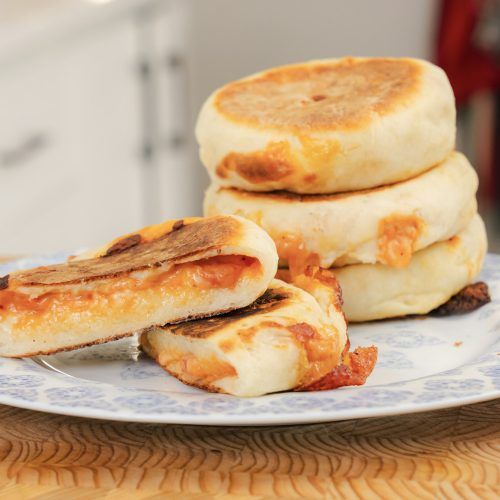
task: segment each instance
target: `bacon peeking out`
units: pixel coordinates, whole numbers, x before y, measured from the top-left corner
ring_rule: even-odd
[[[431,312],[432,315],[445,316],[456,314],[461,314],[473,311],[490,302],[491,298],[489,292],[488,285],[483,282],[479,282],[466,286],[455,295],[451,297],[448,301]]]
[[[3,290],[8,288],[9,286],[9,279],[10,277],[8,273],[7,275],[0,277],[0,290]]]
[[[318,380],[306,386],[299,387],[294,390],[298,391],[314,391],[335,389],[341,387],[348,386],[363,385],[373,370],[377,360],[378,354],[378,349],[374,346],[368,347],[359,347],[352,351],[345,354],[343,363],[335,368]]]

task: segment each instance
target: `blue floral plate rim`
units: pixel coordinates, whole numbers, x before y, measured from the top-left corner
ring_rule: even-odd
[[[105,382],[77,378],[46,369],[32,359],[0,359],[0,403],[21,408],[86,418],[132,422],[230,426],[290,425],[414,413],[482,402],[500,397],[500,255],[489,254],[480,278],[488,282],[493,298],[491,303],[465,317],[459,316],[444,319],[443,328],[468,330],[468,325],[476,325],[474,335],[484,335],[485,345],[482,353],[461,365],[434,374],[372,386],[345,388],[334,391],[274,394],[258,398],[245,399],[199,391],[191,393],[120,386]],[[425,337],[425,322],[403,320],[399,322],[387,322],[390,328],[403,332],[400,344],[406,342],[406,351],[393,349],[395,337],[386,337],[393,342],[391,349],[395,352],[411,352],[412,346],[408,341],[413,336],[404,334],[410,327],[414,331],[413,338]],[[65,254],[26,258],[0,265],[0,276],[14,270],[64,260]],[[401,356],[388,358],[388,365],[400,363],[404,375],[405,364],[401,364]]]

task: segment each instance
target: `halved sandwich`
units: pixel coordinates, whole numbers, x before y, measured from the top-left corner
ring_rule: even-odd
[[[20,357],[52,353],[121,338],[152,326],[178,322],[193,318],[210,316],[246,306],[263,294],[276,273],[278,259],[274,243],[264,231],[250,221],[234,216],[217,217],[171,221],[148,227],[115,240],[97,250],[88,252],[65,263],[17,272],[0,278],[0,356]]]
[[[301,289],[278,280],[274,280],[267,291],[254,303],[244,308],[215,317],[152,328],[141,335],[141,344],[144,350],[168,372],[186,384],[214,392],[220,392],[238,396],[251,397],[279,391],[331,389],[342,386],[363,384],[373,369],[377,358],[376,347],[360,348],[349,354],[349,343],[347,337],[347,326],[341,307],[341,296],[333,285],[311,289],[315,297]]]

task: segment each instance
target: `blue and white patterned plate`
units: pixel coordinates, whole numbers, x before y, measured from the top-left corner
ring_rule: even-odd
[[[0,403],[42,411],[85,417],[116,420],[207,425],[257,425],[306,423],[388,415],[424,411],[483,401],[500,397],[500,256],[488,255],[481,278],[489,284],[493,301],[472,314],[452,317],[395,320],[364,325],[355,325],[350,328],[351,345],[377,344],[379,348],[379,362],[366,386],[311,393],[284,393],[248,399],[212,394],[185,386],[169,376],[153,362],[138,352],[134,338],[71,352],[31,359],[0,359]],[[0,277],[13,270],[62,261],[65,255],[17,260],[0,267]]]

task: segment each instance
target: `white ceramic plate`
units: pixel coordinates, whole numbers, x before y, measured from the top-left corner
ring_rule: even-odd
[[[71,352],[31,359],[0,359],[0,403],[36,410],[85,417],[116,420],[207,425],[252,425],[309,423],[417,412],[483,401],[500,397],[500,256],[488,255],[481,278],[489,284],[493,301],[473,313],[462,316],[396,320],[353,326],[349,329],[352,346],[376,344],[379,348],[379,362],[365,386],[311,393],[284,393],[248,399],[212,394],[185,386],[168,375],[153,362],[138,351],[133,338]],[[0,267],[0,277],[13,270],[62,261],[64,255],[19,260]]]

